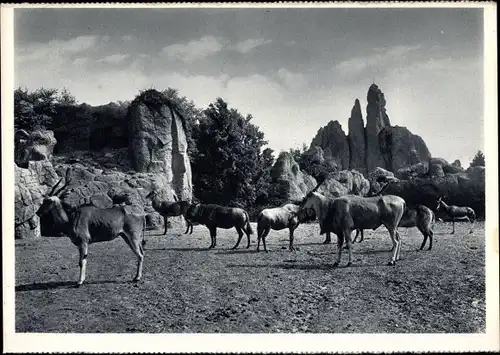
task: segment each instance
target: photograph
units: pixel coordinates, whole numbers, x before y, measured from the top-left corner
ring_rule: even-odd
[[[6,352],[279,352],[500,351],[499,320],[497,32],[496,2],[388,3],[283,3],[129,4],[1,4],[2,135],[3,337]]]

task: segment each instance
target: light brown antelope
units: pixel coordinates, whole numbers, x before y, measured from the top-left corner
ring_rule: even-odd
[[[132,213],[124,206],[103,209],[90,205],[84,205],[79,207],[71,213],[65,210],[60,199],[57,195],[61,193],[69,183],[68,169],[66,175],[66,181],[62,188],[55,192],[56,188],[62,180],[62,177],[45,198],[41,206],[36,213],[40,217],[49,213],[52,215],[54,221],[60,230],[69,237],[71,241],[79,250],[79,259],[80,275],[77,283],[77,287],[81,286],[85,280],[88,250],[89,244],[114,240],[117,236],[121,236],[133,251],[137,257],[137,268],[134,281],[139,281],[142,276],[142,270],[144,255],[143,247],[145,227],[145,215]]]
[[[301,206],[294,204],[287,204],[281,207],[263,209],[259,214],[257,220],[257,234],[258,236],[257,251],[260,251],[260,243],[262,239],[265,252],[267,253],[266,238],[271,229],[276,230],[281,230],[287,228],[289,229],[289,250],[294,251],[293,241],[294,237],[293,234],[298,225],[303,222],[298,214]]]
[[[328,203],[327,213],[324,217],[320,217],[321,232],[334,232],[337,236],[337,257],[333,267],[337,267],[340,262],[343,243],[346,241],[348,250],[348,267],[352,264],[351,232],[356,229],[376,229],[382,224],[388,229],[393,245],[393,250],[391,259],[387,265],[395,265],[396,261],[400,259],[401,241],[397,228],[406,207],[406,203],[401,197],[390,195],[371,197],[362,197],[354,195],[347,195],[335,199]],[[304,209],[312,208],[321,198],[313,189],[305,198],[302,205]]]

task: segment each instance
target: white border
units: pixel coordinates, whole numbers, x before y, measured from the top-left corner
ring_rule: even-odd
[[[447,2],[443,3],[340,3],[304,4],[298,3],[248,4],[177,4],[157,5],[131,4],[83,4],[71,5],[37,4],[1,5],[2,134],[2,199],[3,303],[4,314],[3,329],[5,352],[93,352],[97,353],[164,352],[349,352],[457,351],[500,351],[499,320],[498,174],[498,150],[497,122],[498,114],[497,89],[497,48],[496,3]],[[240,8],[263,7],[273,8],[332,7],[406,8],[425,7],[461,7],[484,8],[484,65],[485,87],[484,93],[485,117],[485,153],[487,166],[486,173],[486,221],[485,226],[486,244],[486,334],[275,334],[61,334],[15,333],[14,303],[15,295],[13,207],[14,203],[13,104],[13,56],[13,8],[68,8],[137,8],[166,7],[205,7],[216,8],[227,7]]]

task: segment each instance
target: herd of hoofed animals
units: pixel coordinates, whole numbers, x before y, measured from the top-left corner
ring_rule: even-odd
[[[294,251],[293,234],[299,224],[317,218],[320,226],[320,234],[326,233],[325,243],[330,243],[330,232],[337,235],[337,253],[333,268],[339,265],[344,244],[348,252],[348,265],[352,264],[352,245],[360,233],[363,241],[363,229],[375,230],[383,224],[387,229],[393,245],[388,265],[393,265],[399,260],[402,241],[397,227],[409,228],[417,227],[424,237],[420,250],[422,250],[429,238],[428,250],[432,250],[433,234],[432,228],[436,220],[433,211],[424,205],[408,206],[403,198],[393,195],[382,195],[382,188],[377,195],[366,197],[348,195],[336,198],[328,198],[317,192],[321,182],[301,200],[280,207],[264,209],[257,216],[257,251],[260,251],[260,242],[267,253],[266,238],[271,229],[276,230],[289,229],[289,250]],[[79,259],[80,275],[77,286],[81,286],[85,279],[88,250],[89,244],[112,240],[121,236],[137,256],[137,269],[134,281],[141,280],[144,253],[146,221],[144,213],[134,210],[128,206],[119,206],[103,209],[88,204],[71,211],[67,211],[59,198],[69,183],[69,168],[66,173],[65,184],[56,191],[63,178],[61,178],[44,199],[36,215],[51,214],[54,222],[79,250]],[[164,234],[167,234],[167,218],[173,216],[184,216],[187,228],[185,233],[192,232],[194,224],[204,225],[209,229],[211,240],[210,248],[215,248],[217,228],[229,229],[234,227],[238,233],[238,239],[233,249],[237,248],[244,234],[247,236],[247,248],[250,248],[250,236],[253,232],[248,214],[244,209],[210,204],[192,204],[186,201],[162,201],[159,197],[155,189],[145,197],[152,200],[152,207],[163,216],[165,227]],[[454,223],[456,218],[467,218],[471,223],[471,234],[476,215],[470,207],[448,206],[441,197],[437,201],[436,211],[442,209],[453,221],[453,233],[455,232]],[[357,231],[355,238],[351,240],[353,230]]]

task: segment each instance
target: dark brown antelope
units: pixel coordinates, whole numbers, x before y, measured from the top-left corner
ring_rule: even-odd
[[[133,251],[137,257],[137,268],[134,281],[139,281],[142,276],[142,269],[144,254],[143,249],[144,233],[146,224],[144,215],[132,213],[124,206],[103,209],[90,205],[84,205],[77,208],[74,212],[70,213],[65,210],[60,199],[57,195],[61,193],[69,183],[68,169],[66,175],[66,181],[62,188],[55,192],[56,188],[62,180],[61,178],[53,188],[50,193],[45,197],[41,206],[36,213],[40,217],[51,212],[54,221],[59,229],[70,238],[71,242],[79,249],[79,259],[80,275],[77,283],[77,287],[82,285],[85,279],[88,251],[89,244],[114,240],[117,236],[121,236]]]
[[[453,205],[448,205],[443,201],[443,197],[438,197],[436,211],[438,211],[441,209],[452,219],[453,227],[451,234],[455,233],[455,218],[461,218],[465,217],[469,220],[471,224],[471,228],[469,233],[473,233],[473,225],[475,221],[476,217],[475,213],[473,209],[467,206],[462,207]]]
[[[210,232],[211,242],[209,249],[216,247],[216,236],[217,228],[229,229],[235,227],[238,233],[238,239],[236,245],[231,249],[235,249],[238,247],[244,233],[247,235],[247,248],[250,248],[250,236],[253,232],[248,213],[244,210],[240,208],[226,207],[214,204],[193,204],[187,209],[186,217],[189,221],[207,226]]]
[[[381,224],[387,228],[393,244],[392,255],[388,265],[395,265],[396,261],[400,259],[401,241],[397,228],[406,207],[406,203],[401,197],[390,195],[371,197],[363,197],[352,195],[347,195],[335,199],[328,203],[327,214],[320,217],[321,232],[334,232],[337,236],[337,257],[333,267],[337,267],[340,262],[343,243],[346,241],[349,255],[348,266],[352,264],[351,232],[356,229],[377,229]],[[315,191],[319,185],[307,195],[302,204],[303,209],[313,208],[322,198]]]
[[[318,183],[316,187],[308,193],[301,203],[302,204],[304,203],[305,199],[310,198],[312,199],[311,210],[313,210],[315,215],[318,219],[320,227],[320,235],[326,234],[325,242],[324,240],[323,244],[331,244],[331,235],[329,231],[324,231],[322,223],[328,212],[329,206],[334,199],[328,198],[321,194],[316,191],[324,180],[322,182]],[[364,237],[363,230],[357,230],[356,238],[359,233]],[[299,215],[309,214],[302,211]]]
[[[164,221],[164,231],[163,235],[166,235],[167,231],[168,221],[168,217],[174,217],[183,215],[185,220],[186,226],[186,230],[184,234],[187,234],[190,228],[192,234],[193,225],[186,217],[186,213],[191,203],[187,201],[178,201],[174,194],[175,201],[166,201],[159,199],[158,194],[156,190],[152,190],[146,197],[147,199],[151,199],[153,209],[159,213],[163,217]]]

